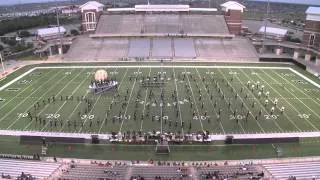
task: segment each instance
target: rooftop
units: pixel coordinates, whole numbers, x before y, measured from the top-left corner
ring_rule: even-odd
[[[239,10],[243,12],[246,7],[239,3],[235,1],[229,1],[220,5],[222,8],[222,9],[226,11],[231,10]]]
[[[266,33],[268,34],[282,37],[286,35],[288,30],[286,29],[277,28],[271,27],[267,27],[266,29]],[[263,26],[259,29],[259,33],[264,33],[265,29],[265,26]]]
[[[60,33],[65,33],[66,31],[66,29],[62,26],[61,25],[59,29],[59,27],[47,28],[38,29],[37,32],[38,35],[41,36],[55,35],[59,33],[60,30]]]
[[[306,10],[306,14],[320,15],[320,7],[310,7]]]

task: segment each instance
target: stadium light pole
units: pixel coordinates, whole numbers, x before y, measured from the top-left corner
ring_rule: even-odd
[[[264,20],[264,35],[262,45],[262,50],[264,51],[265,48],[266,34],[268,21],[270,8],[270,0],[268,0],[267,5],[267,14],[265,19]]]
[[[1,51],[0,54],[0,58],[3,72],[3,74],[7,74],[6,73],[3,61],[3,56]]]
[[[59,13],[58,4],[55,5],[57,5],[56,8],[56,15],[57,21],[58,31],[58,35],[59,45],[58,50],[59,56],[60,54],[62,57],[63,51],[62,47],[61,32],[60,28]],[[61,48],[61,54],[60,53],[59,48]]]

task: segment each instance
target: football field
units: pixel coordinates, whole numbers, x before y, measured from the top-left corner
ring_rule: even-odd
[[[9,130],[37,131],[48,132],[96,133],[101,134],[116,132],[142,133],[147,132],[161,132],[192,133],[206,130],[213,134],[233,134],[258,133],[319,131],[320,127],[320,91],[317,79],[311,79],[290,67],[242,66],[211,66],[149,65],[133,66],[122,64],[124,65],[92,66],[61,66],[35,67],[23,73],[16,78],[0,86],[0,130]],[[88,87],[94,78],[95,71],[102,69],[108,71],[108,78],[119,82],[118,88],[101,94],[95,94],[89,91]]]

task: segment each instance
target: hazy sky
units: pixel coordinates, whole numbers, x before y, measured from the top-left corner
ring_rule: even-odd
[[[40,2],[57,1],[62,1],[60,0],[0,0],[0,5],[5,5],[14,4],[25,3]],[[320,7],[320,0],[270,0],[270,2],[278,2],[295,3],[302,4],[315,5],[319,5]],[[250,1],[268,1],[266,0],[247,0]]]
[[[42,2],[57,1],[63,1],[61,0],[0,0],[0,5],[9,5],[14,4],[27,3]]]
[[[270,2],[280,2],[291,3],[300,4],[315,5],[319,5],[320,7],[320,0],[270,0]],[[268,1],[266,0],[247,0],[250,1]]]

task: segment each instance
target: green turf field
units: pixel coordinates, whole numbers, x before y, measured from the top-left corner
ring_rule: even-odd
[[[320,105],[318,81],[310,79],[287,68],[266,67],[230,66],[166,66],[162,68],[158,65],[134,67],[135,66],[124,66],[94,67],[86,66],[78,67],[65,66],[42,68],[36,68],[28,73],[21,73],[21,78],[1,84],[0,99],[0,129],[7,130],[23,130],[92,133],[131,132],[144,132],[155,131],[188,133],[206,130],[214,134],[243,133],[254,133],[320,131],[320,114],[318,110]],[[96,95],[89,92],[88,87],[97,69],[104,69],[108,71],[110,78],[115,79],[120,83],[118,89],[102,94]],[[163,80],[164,102],[161,104],[161,87],[142,87],[141,80],[147,80],[150,76],[150,82]],[[284,113],[280,111],[284,106]],[[279,100],[276,104],[275,99]]]

